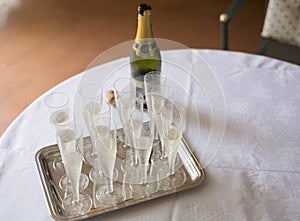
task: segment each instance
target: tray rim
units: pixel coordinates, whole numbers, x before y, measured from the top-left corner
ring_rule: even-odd
[[[147,197],[140,199],[130,199],[121,203],[126,205],[119,208],[116,206],[110,208],[117,208],[115,209],[107,209],[101,210],[99,209],[93,212],[92,210],[85,214],[77,216],[58,216],[56,213],[57,209],[53,205],[52,201],[54,201],[53,197],[50,191],[51,188],[49,182],[46,181],[47,174],[43,173],[43,167],[47,167],[46,165],[42,165],[43,163],[42,159],[43,154],[47,154],[52,151],[60,152],[57,143],[43,147],[38,150],[35,155],[35,160],[37,167],[44,194],[47,203],[48,211],[53,219],[58,221],[73,220],[81,220],[108,213],[115,210],[124,209],[130,206],[137,205],[141,203],[154,200],[162,197],[166,197],[175,193],[179,193],[187,190],[192,189],[202,184],[206,177],[206,173],[204,169],[201,165],[198,159],[190,148],[186,140],[182,137],[181,141],[185,144],[186,149],[196,165],[198,170],[200,171],[201,175],[196,181],[190,184],[186,187],[180,186],[182,187],[162,192],[165,194],[157,193],[151,194],[151,198]],[[87,139],[90,137],[86,137],[83,139]],[[134,203],[131,202],[134,201]]]

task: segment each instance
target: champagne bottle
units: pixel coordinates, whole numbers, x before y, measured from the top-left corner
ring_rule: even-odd
[[[136,88],[137,92],[139,92],[144,95],[145,94],[144,89],[144,77],[148,72],[153,71],[161,71],[161,56],[160,51],[153,36],[151,21],[151,6],[147,4],[140,4],[138,8],[138,23],[136,36],[132,48],[130,55],[131,79],[135,81]]]

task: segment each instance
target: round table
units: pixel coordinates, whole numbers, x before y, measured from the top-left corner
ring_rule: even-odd
[[[205,169],[207,175],[203,184],[195,188],[107,214],[94,217],[90,220],[215,220],[300,220],[300,114],[300,66],[262,56],[236,52],[230,52],[214,50],[201,50],[195,49],[194,52],[200,55],[208,64],[215,75],[223,92],[226,110],[226,128],[220,149],[217,154]],[[83,74],[81,73],[61,83],[44,94],[37,99],[17,117],[0,138],[0,220],[51,220],[35,163],[35,153],[41,148],[57,142],[48,119],[48,113],[43,101],[46,95],[55,91],[63,91],[73,98]],[[190,61],[190,57],[181,50],[173,50],[168,52],[184,61]],[[198,146],[194,148],[196,155]]]

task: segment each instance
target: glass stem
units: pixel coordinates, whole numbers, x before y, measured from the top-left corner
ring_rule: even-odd
[[[166,151],[165,145],[163,140],[162,138],[160,142],[161,144],[161,154],[162,158],[165,158],[167,156]]]
[[[136,148],[132,148],[131,146],[132,154],[132,159],[133,165],[137,165],[138,164],[137,159],[137,155],[135,149]]]
[[[160,139],[159,134],[157,127],[158,121],[160,120],[158,115],[154,115],[153,119],[154,121],[154,140],[159,140]]]
[[[95,139],[93,133],[89,133],[91,134],[91,137],[92,149],[91,156],[93,157],[97,156],[97,153],[95,147],[95,142],[96,144]]]
[[[79,201],[79,180],[78,178],[78,182],[72,182],[72,185],[74,197],[74,201],[77,202]]]
[[[110,193],[112,193],[114,191],[113,188],[113,179],[111,179],[107,177],[108,191]]]
[[[175,163],[176,155],[172,154],[169,156],[168,155],[169,163],[169,175],[173,175],[175,172]]]
[[[147,182],[147,170],[148,164],[143,164],[141,165],[142,173],[142,184],[146,184]]]

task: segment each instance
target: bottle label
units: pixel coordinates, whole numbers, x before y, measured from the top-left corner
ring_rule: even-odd
[[[132,84],[133,85],[137,86],[136,87],[135,90],[136,88],[136,93],[138,94],[142,94],[144,99],[143,104],[144,111],[145,110],[147,109],[147,105],[145,97],[145,92],[144,83],[142,79],[137,79],[131,78]]]
[[[135,50],[136,55],[142,58],[154,57],[156,50],[158,50],[158,48],[156,42],[155,43],[154,39],[148,38],[150,39],[143,39],[135,40],[133,47],[134,52]]]
[[[137,89],[141,90],[143,91],[137,91],[140,93],[144,94],[143,89],[144,89],[144,85],[143,76],[140,77],[135,79],[136,78],[131,78],[133,85],[135,85]]]

